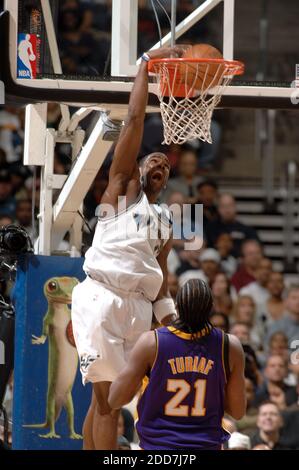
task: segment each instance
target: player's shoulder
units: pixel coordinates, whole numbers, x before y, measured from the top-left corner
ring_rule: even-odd
[[[156,345],[156,334],[155,330],[152,330],[142,333],[138,341],[138,343],[143,345],[143,347],[151,347],[152,345]]]
[[[136,352],[136,346],[135,348],[135,352],[140,353],[140,357],[143,357],[146,362],[151,366],[152,366],[155,360],[157,349],[157,339],[155,330],[149,330],[151,331],[144,332],[140,337],[137,343],[138,352],[137,350]]]
[[[242,350],[243,352],[243,348],[242,345],[240,341],[236,336],[232,334],[228,334],[226,333],[228,338],[230,349],[233,350],[238,351]]]
[[[229,347],[229,359],[230,369],[232,370],[242,368],[244,363],[245,358],[244,351],[243,347],[240,341],[235,335],[229,334],[228,333]]]

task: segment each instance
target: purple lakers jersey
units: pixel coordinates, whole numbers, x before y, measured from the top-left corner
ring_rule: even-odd
[[[197,341],[191,340],[191,335],[178,330],[173,327],[164,327],[156,330],[157,348],[156,358],[150,373],[149,381],[138,403],[138,421],[136,426],[140,440],[140,447],[146,450],[197,449],[220,449],[222,443],[229,439],[229,433],[222,428],[222,420],[224,413],[224,393],[226,381],[223,352],[224,348],[224,333],[216,328],[202,330]]]

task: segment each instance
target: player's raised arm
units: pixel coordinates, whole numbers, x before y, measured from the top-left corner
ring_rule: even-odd
[[[126,119],[115,148],[114,155],[110,170],[109,179],[109,183],[116,178],[122,181],[126,185],[132,178],[136,169],[136,162],[139,152],[143,136],[144,120],[148,96],[148,64],[146,60],[142,60],[130,96],[128,112]],[[180,57],[184,51],[184,47],[180,46],[166,47],[147,52],[145,57],[149,59],[170,57],[171,56]]]
[[[244,415],[246,411],[245,375],[244,374],[245,361],[243,349],[239,340],[234,335],[229,335],[229,353],[230,375],[227,383],[225,395],[225,411],[232,417],[237,420],[241,419]]]
[[[136,165],[136,161],[140,148],[143,134],[145,111],[148,98],[148,77],[147,62],[142,59],[133,87],[130,97],[128,112],[126,119],[115,148],[113,161],[110,170],[110,179],[118,175],[122,176],[125,179],[131,179],[134,170]]]
[[[145,333],[139,338],[130,355],[126,366],[117,378],[111,385],[109,394],[108,403],[112,409],[118,409],[131,401],[137,393],[147,372],[149,371],[154,361],[156,353],[156,338],[154,330]]]

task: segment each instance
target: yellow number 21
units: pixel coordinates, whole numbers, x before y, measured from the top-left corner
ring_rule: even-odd
[[[204,406],[206,394],[206,379],[199,379],[194,383],[195,395],[194,405],[191,409],[191,413],[188,405],[181,405],[182,402],[187,396],[191,391],[191,387],[189,383],[185,380],[181,379],[168,379],[167,384],[167,391],[176,393],[167,403],[165,406],[165,415],[169,416],[186,417],[190,416],[196,417],[205,416],[206,412],[206,408]]]

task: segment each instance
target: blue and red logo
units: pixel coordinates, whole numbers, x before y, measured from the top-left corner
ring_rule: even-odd
[[[21,33],[18,36],[18,45],[17,68],[17,78],[21,78],[28,79],[36,78],[37,68],[37,35],[33,34]]]

